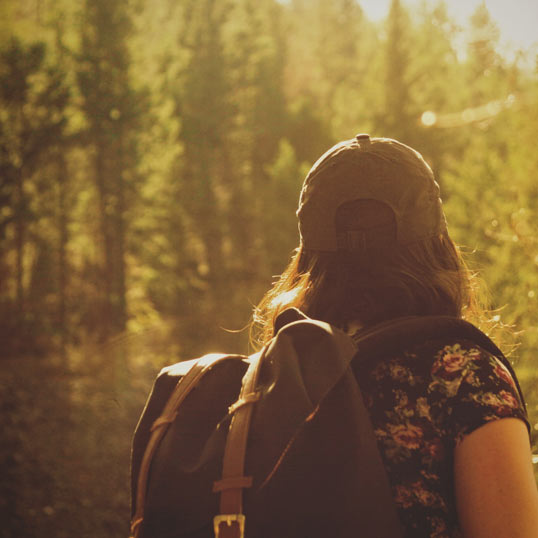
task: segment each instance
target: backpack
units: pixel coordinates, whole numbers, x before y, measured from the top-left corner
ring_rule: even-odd
[[[132,456],[132,538],[318,538],[400,538],[403,533],[374,433],[352,367],[356,361],[379,360],[414,344],[432,338],[466,338],[498,357],[510,371],[524,400],[511,365],[488,337],[472,325],[460,319],[446,316],[407,317],[389,321],[364,330],[354,339],[330,324],[308,318],[295,308],[280,313],[275,322],[275,336],[261,352],[250,356],[213,354],[164,368],[158,376],[135,431]]]

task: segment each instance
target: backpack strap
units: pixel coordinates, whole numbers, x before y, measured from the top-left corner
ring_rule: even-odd
[[[360,331],[353,337],[358,347],[357,357],[361,360],[374,360],[380,356],[402,351],[416,344],[430,339],[451,338],[468,339],[500,360],[510,373],[514,381],[525,412],[526,412],[526,405],[523,393],[512,365],[502,352],[487,335],[468,321],[452,316],[408,316],[387,321]]]
[[[214,517],[214,530],[215,538],[244,538],[245,516],[243,512],[243,489],[252,486],[252,476],[244,476],[244,469],[248,434],[254,403],[260,399],[261,393],[255,391],[263,359],[267,351],[268,345],[261,352],[249,357],[251,362],[244,377],[240,394],[238,399],[229,409],[229,414],[233,415],[229,428],[224,451],[222,476],[221,480],[214,482],[213,491],[220,492],[219,514]]]
[[[136,509],[131,521],[131,531],[130,538],[138,538],[143,520],[150,466],[154,455],[169,426],[176,418],[179,406],[198,383],[204,374],[216,364],[222,361],[231,359],[240,360],[246,359],[242,355],[208,354],[195,361],[183,377],[179,380],[167,402],[161,414],[152,424],[150,437],[145,449],[138,475],[136,494]]]

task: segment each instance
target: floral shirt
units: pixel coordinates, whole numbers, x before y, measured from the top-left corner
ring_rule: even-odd
[[[505,417],[518,417],[526,422],[525,413],[514,382],[506,367],[495,357],[468,340],[452,341],[431,340],[399,355],[373,364],[363,363],[356,366],[356,373],[372,422],[404,529],[406,538],[454,538],[460,536],[454,497],[452,472],[454,447],[468,434],[485,423]]]

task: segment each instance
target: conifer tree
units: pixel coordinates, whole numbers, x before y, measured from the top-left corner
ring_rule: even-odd
[[[412,59],[412,48],[409,15],[400,0],[392,0],[386,24],[386,39],[384,45],[384,67],[385,71],[383,83],[384,103],[383,109],[379,112],[378,124],[381,129],[392,137],[412,145],[415,137],[413,132],[416,128],[417,115],[412,96],[410,73],[410,67]]]
[[[129,223],[128,219],[130,189],[136,178],[136,128],[140,115],[141,97],[132,88],[129,71],[130,59],[127,41],[131,27],[128,3],[123,0],[87,0],[84,5],[78,73],[78,84],[87,125],[81,139],[88,149],[90,173],[97,192],[98,243],[101,254],[94,277],[95,293],[101,297],[98,311],[92,314],[94,327],[105,338],[125,329],[127,317],[126,292],[126,241]]]
[[[227,77],[228,60],[224,52],[223,33],[229,15],[230,1],[201,0],[187,2],[184,7],[178,44],[184,51],[186,58],[180,66],[174,88],[175,112],[181,125],[178,140],[183,150],[177,161],[172,179],[174,186],[176,211],[181,212],[181,228],[172,233],[182,235],[172,242],[181,241],[184,246],[182,252],[175,252],[177,269],[194,273],[193,278],[197,278],[207,293],[202,299],[210,311],[218,305],[226,280],[227,262],[224,256],[223,199],[218,193],[225,193],[229,186],[223,185],[222,171],[219,165],[223,157],[222,149],[230,130],[231,108],[229,83]],[[176,298],[175,311],[181,315],[193,297],[181,293]]]
[[[24,44],[14,36],[0,53],[0,170],[2,177],[0,188],[0,270],[0,292],[5,306],[1,312],[4,322],[0,324],[7,332],[19,336],[15,340],[23,346],[31,346],[35,344],[40,317],[39,313],[45,290],[41,288],[32,290],[29,285],[42,268],[31,261],[39,261],[51,247],[50,237],[37,233],[36,227],[44,208],[39,205],[40,200],[50,190],[42,171],[48,165],[51,149],[61,145],[65,123],[64,111],[68,98],[68,92],[62,80],[63,74],[57,69],[46,65],[46,46],[42,43]],[[16,316],[8,315],[7,309],[15,307]],[[15,259],[13,265],[6,262],[7,258]]]

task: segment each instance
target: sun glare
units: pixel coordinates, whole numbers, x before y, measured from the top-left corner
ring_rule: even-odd
[[[538,46],[538,32],[536,24],[538,20],[538,2],[534,0],[478,0],[452,0],[446,2],[448,14],[464,29],[468,26],[469,18],[481,3],[485,3],[493,19],[499,27],[501,34],[501,43],[512,49],[528,49],[534,46]],[[381,21],[387,16],[390,6],[391,0],[357,0],[367,17],[374,21]],[[418,7],[423,0],[403,0],[404,4],[410,7]],[[433,6],[438,4],[439,0],[425,0],[426,5]]]
[[[432,111],[426,111],[422,114],[421,119],[421,121],[423,125],[428,127],[432,126],[436,123],[437,119],[437,115]]]

